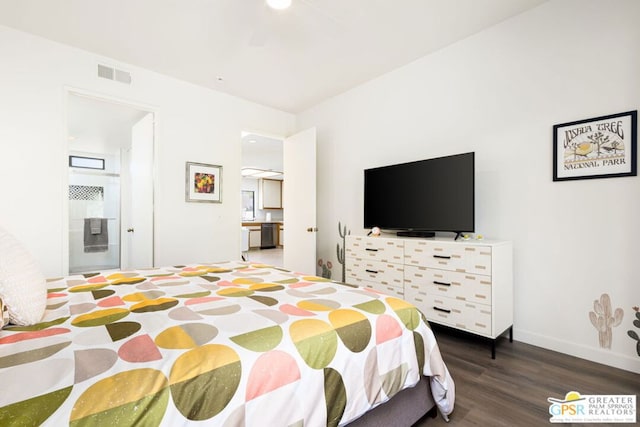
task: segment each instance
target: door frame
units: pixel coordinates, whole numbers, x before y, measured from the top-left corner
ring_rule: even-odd
[[[69,105],[68,101],[70,96],[79,96],[92,99],[97,101],[126,106],[153,114],[154,118],[153,123],[153,130],[152,185],[153,189],[152,202],[152,261],[155,266],[155,242],[156,238],[155,221],[157,182],[158,146],[157,128],[159,115],[157,107],[147,104],[75,87],[69,86],[63,86],[62,106],[63,116],[62,121],[63,133],[62,131],[63,141],[63,157],[61,160],[64,164],[68,164],[69,148]],[[68,168],[65,168],[65,172],[62,177],[62,193],[63,197],[62,210],[62,271],[64,275],[69,275],[69,202],[68,198],[69,184],[69,177]],[[120,228],[124,227],[121,220]]]
[[[244,137],[248,134],[252,134],[257,135],[276,140],[284,141],[287,137],[280,134],[266,131],[243,127],[240,133],[239,142],[241,150],[240,155],[240,169],[238,172],[240,175],[240,188],[238,189],[240,192],[243,190],[242,183],[243,178],[241,175],[241,170],[244,166],[242,163],[242,141]],[[242,219],[242,204],[239,207],[240,228],[238,229],[241,230],[242,222],[244,222]],[[258,192],[254,196],[254,213],[257,208],[257,200]],[[242,234],[240,231],[240,246],[242,249]],[[283,251],[282,255],[284,260],[284,252],[287,249],[283,246]],[[280,153],[283,160],[284,160],[284,153]]]
[[[239,140],[242,144],[242,138],[247,134],[253,134],[263,136],[268,138],[281,140],[283,144],[283,150],[282,154],[283,162],[283,173],[284,171],[284,141],[301,133],[313,128],[316,136],[316,145],[317,143],[317,130],[315,126],[300,131],[294,131],[289,133],[287,137],[276,133],[248,128],[242,128]],[[315,215],[316,217],[314,223],[310,226],[316,231],[313,231],[314,235],[317,231],[317,204],[316,202]],[[239,209],[238,216],[240,219],[240,226],[242,222],[242,207],[241,205],[237,208]],[[287,250],[287,245],[283,245],[282,262],[284,265],[285,253]],[[314,267],[312,270],[304,273],[312,274],[316,274],[316,270]],[[315,253],[314,258],[317,257],[317,238],[315,244]],[[241,178],[239,191],[242,191],[242,176]],[[316,200],[317,198],[317,180],[316,182]],[[242,238],[242,233],[239,233],[241,241]],[[317,151],[316,153],[316,163],[317,161]],[[245,165],[241,164],[241,168]],[[315,265],[315,261],[314,259],[313,265]],[[242,241],[240,246],[242,248]],[[317,169],[316,174],[317,176]],[[286,223],[285,228],[286,230]]]

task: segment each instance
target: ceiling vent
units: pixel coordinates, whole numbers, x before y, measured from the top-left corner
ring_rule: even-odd
[[[129,72],[117,69],[104,65],[98,63],[98,77],[116,81],[127,84],[131,84],[131,75]]]
[[[131,74],[128,72],[116,69],[115,70],[115,80],[121,82],[121,83],[130,84],[131,82]]]
[[[114,69],[110,67],[108,67],[104,65],[98,64],[98,76],[104,78],[112,80],[114,79]]]

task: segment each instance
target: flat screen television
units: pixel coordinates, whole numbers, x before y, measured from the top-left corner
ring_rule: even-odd
[[[364,228],[377,227],[388,230],[399,230],[398,235],[422,237],[432,237],[437,232],[457,232],[456,239],[462,232],[474,232],[475,208],[474,176],[475,172],[474,152],[466,153],[374,168],[364,170]]]

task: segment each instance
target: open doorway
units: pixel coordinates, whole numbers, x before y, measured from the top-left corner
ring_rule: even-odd
[[[260,146],[258,134],[242,133],[243,172],[245,177],[251,173],[257,196],[257,206],[270,207],[264,214],[264,222],[279,222],[279,229],[277,238],[278,246],[282,248],[282,260],[278,259],[266,262],[278,265],[291,270],[312,273],[316,268],[316,234],[318,230],[316,224],[316,128],[310,128],[278,140],[278,156],[273,155],[274,160],[281,161],[277,166],[260,166],[272,153]],[[256,214],[254,221],[243,220],[242,240],[242,249],[262,246],[261,214]],[[274,172],[281,172],[281,181],[274,181]],[[267,169],[259,171],[250,171],[251,165],[258,169]],[[280,210],[274,210],[274,206],[279,206]],[[242,188],[248,192],[252,188]],[[251,242],[252,232],[255,240]],[[250,181],[246,181],[243,176],[243,184]],[[262,252],[253,255],[260,255]]]
[[[69,91],[67,97],[68,172],[68,270],[70,274],[124,268],[153,267],[153,165],[154,123],[153,112],[136,106]]]
[[[242,233],[242,240],[243,256],[250,261],[280,266],[283,266],[284,238],[285,227],[284,220],[284,211],[282,203],[282,192],[284,184],[283,163],[283,140],[279,138],[266,136],[248,132],[243,132],[241,136],[242,150]]]

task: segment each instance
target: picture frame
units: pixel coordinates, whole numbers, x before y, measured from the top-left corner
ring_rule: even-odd
[[[186,202],[222,203],[222,166],[216,165],[192,162],[186,162],[186,177],[185,198]]]
[[[632,176],[637,176],[637,110],[559,124],[553,126],[553,181],[561,181],[600,178],[606,178]]]

